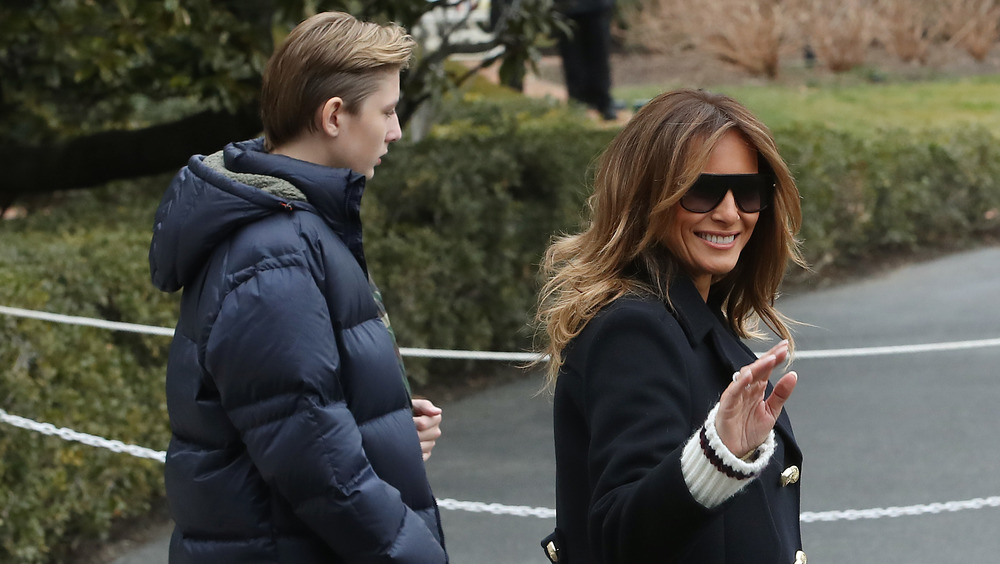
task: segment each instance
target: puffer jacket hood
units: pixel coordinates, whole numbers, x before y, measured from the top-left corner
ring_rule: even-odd
[[[346,169],[335,169],[264,152],[263,138],[229,144],[224,150],[209,156],[194,155],[178,174],[165,194],[156,213],[149,257],[152,282],[160,291],[173,292],[185,286],[198,274],[211,252],[237,230],[270,215],[300,209],[319,214],[347,244],[366,271],[367,267],[363,257],[360,215],[360,203],[365,184],[365,176]]]

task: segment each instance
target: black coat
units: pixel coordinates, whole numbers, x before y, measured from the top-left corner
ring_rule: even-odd
[[[184,288],[179,319],[167,367],[167,397],[172,433],[165,469],[167,494],[176,526],[170,549],[170,563],[286,562],[295,564],[353,562],[441,564],[447,561],[436,503],[427,481],[421,451],[392,337],[380,319],[366,273],[358,212],[365,178],[347,170],[333,169],[263,152],[261,139],[227,146],[223,158],[194,156],[174,179],[157,212],[150,256],[153,282],[166,292]],[[279,196],[246,183],[282,186],[309,201]]]
[[[779,474],[792,464],[801,467],[802,458],[784,411],[776,426],[776,448],[766,469],[739,493],[711,511],[694,500],[680,471],[683,444],[699,429],[736,371],[756,358],[723,323],[721,313],[705,304],[689,279],[675,280],[670,292],[675,314],[656,298],[622,297],[599,312],[569,345],[553,398],[557,471],[557,528],[562,544],[560,563],[574,564],[655,563],[726,564],[792,563],[801,545],[799,522],[799,483],[781,487]]]
[[[615,5],[615,0],[557,0],[555,5],[557,10],[564,14],[571,16],[575,16],[585,14],[592,14],[601,12],[610,11]]]

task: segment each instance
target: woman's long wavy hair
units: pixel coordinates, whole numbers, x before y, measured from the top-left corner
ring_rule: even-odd
[[[546,281],[539,295],[536,322],[539,336],[544,340],[542,352],[548,353],[547,382],[553,387],[563,362],[564,349],[600,309],[627,293],[651,293],[668,302],[668,287],[681,267],[663,244],[681,197],[703,171],[718,140],[729,130],[736,128],[757,151],[761,168],[774,173],[775,188],[771,204],[760,212],[757,224],[733,271],[712,283],[708,301],[720,304],[731,329],[742,338],[757,336],[760,319],[778,335],[792,342],[786,319],[773,306],[788,260],[805,267],[795,235],[802,221],[798,190],[768,128],[739,103],[728,96],[697,90],[679,90],[659,95],[641,108],[609,145],[599,159],[592,196],[588,199],[590,223],[581,233],[556,238],[546,252],[540,270]]]

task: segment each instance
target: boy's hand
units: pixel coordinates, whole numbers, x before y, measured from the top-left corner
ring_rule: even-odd
[[[413,419],[417,430],[424,461],[428,460],[435,445],[437,440],[442,434],[440,427],[442,419],[442,410],[427,399],[412,399],[413,415]]]

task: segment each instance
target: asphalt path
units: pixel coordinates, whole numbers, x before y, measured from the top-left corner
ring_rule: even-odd
[[[910,506],[1000,496],[1000,415],[1000,346],[970,350],[827,359],[798,359],[793,366],[801,378],[788,407],[805,460],[802,471],[802,511],[813,512]],[[800,351],[977,340],[1000,337],[1000,246],[958,254],[825,290],[803,290],[779,299],[778,309],[803,324],[794,329]],[[554,508],[554,467],[550,396],[536,393],[542,383],[538,374],[444,405],[444,434],[427,466],[437,498],[548,508]],[[936,564],[954,562],[1000,562],[1000,507],[918,515],[802,523],[804,547],[812,561],[839,564]],[[538,541],[554,527],[553,518],[441,510],[448,550],[455,564],[525,564],[545,562]],[[166,533],[113,563],[166,562]],[[756,343],[754,350],[766,350],[766,343]]]

